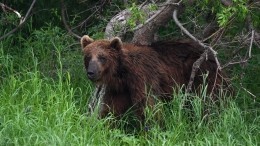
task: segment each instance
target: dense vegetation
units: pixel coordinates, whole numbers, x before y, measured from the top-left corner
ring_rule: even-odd
[[[226,68],[237,94],[233,97],[226,97],[222,95],[227,100],[218,106],[212,105],[210,115],[205,119],[201,110],[203,106],[202,99],[207,97],[205,92],[198,93],[192,101],[193,110],[192,118],[187,110],[182,107],[186,94],[181,92],[173,93],[174,100],[168,104],[158,103],[153,110],[147,108],[147,127],[138,130],[128,124],[127,116],[122,120],[116,122],[116,127],[110,128],[114,120],[112,116],[105,119],[97,119],[95,114],[91,116],[87,114],[87,103],[91,94],[93,87],[86,77],[84,69],[82,56],[78,40],[69,35],[61,22],[60,1],[47,2],[43,1],[37,1],[32,14],[26,22],[19,30],[0,41],[0,145],[260,145],[260,67],[260,53],[259,48],[255,43],[252,48],[252,58],[244,64],[239,64]],[[243,0],[233,0],[235,4],[232,8],[228,9],[215,2],[210,3],[206,0],[198,3],[192,7],[188,7],[181,17],[182,22],[187,22],[192,19],[186,26],[195,32],[199,31],[200,26],[204,26],[205,20],[197,16],[205,15],[200,11],[214,11],[219,25],[226,27],[225,38],[233,38],[245,29],[246,24],[242,23],[248,13],[252,14],[252,25],[259,33],[259,8],[249,5]],[[88,34],[95,38],[102,38],[104,34],[104,29],[109,19],[122,9],[135,6],[131,3],[139,1],[129,1],[127,5],[120,1],[85,1],[66,1],[68,13],[68,21],[70,26],[78,26],[73,30],[79,34]],[[0,10],[0,37],[16,27],[20,21],[15,14]],[[165,28],[161,28],[159,34],[164,38],[183,37],[174,22],[170,21]],[[24,0],[3,1],[3,3],[19,11],[24,15],[31,4]],[[233,43],[230,49],[220,48],[224,45],[217,45],[221,61],[226,62],[233,50],[239,43]],[[246,54],[246,49],[243,50],[239,53]],[[195,18],[197,27],[193,26]],[[156,113],[160,114],[159,121]],[[251,96],[248,91],[256,96]],[[234,20],[233,14],[237,14]],[[232,25],[230,25],[230,19],[232,19]]]

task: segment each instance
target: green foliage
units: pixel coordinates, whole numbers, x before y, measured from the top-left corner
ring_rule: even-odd
[[[187,98],[187,94],[180,92],[173,92],[174,100],[167,104],[159,102],[152,108],[146,108],[146,126],[138,130],[130,122],[132,118],[131,115],[126,115],[121,121],[116,121],[112,116],[101,120],[95,116],[86,115],[87,101],[93,89],[91,84],[86,79],[81,55],[80,46],[69,47],[74,41],[59,28],[49,24],[41,29],[31,32],[32,35],[26,39],[21,38],[20,33],[15,37],[10,37],[4,41],[0,42],[0,65],[1,69],[0,80],[0,145],[92,145],[241,145],[257,145],[259,142],[259,128],[260,123],[259,110],[250,111],[247,107],[248,103],[251,103],[250,108],[258,106],[251,101],[249,97],[247,102],[238,103],[244,108],[237,107],[236,101],[229,99],[229,105],[224,102],[220,102],[220,107],[213,105],[210,106],[211,113],[208,118],[205,118],[202,111],[205,106],[203,99],[207,99],[206,86],[204,91],[193,96],[193,100],[190,102],[194,110],[190,111],[182,106]],[[237,101],[242,101],[238,97]]]
[[[239,21],[244,21],[248,13],[247,0],[233,0],[231,5],[230,6],[226,6],[221,3],[221,1],[214,1],[204,0],[199,3],[200,7],[202,7],[202,9],[211,9],[212,13],[215,13],[217,17],[217,21],[219,25],[220,26],[222,27],[228,24],[231,19],[235,19]]]
[[[158,6],[155,4],[148,4],[148,8],[151,12],[152,11],[158,10]]]
[[[260,139],[260,101],[256,97],[256,101],[243,90],[239,90],[237,96],[224,102],[220,101],[219,105],[210,104],[210,113],[208,117],[204,117],[203,110],[206,105],[202,99],[207,99],[206,89],[207,85],[205,83],[203,92],[192,95],[194,100],[190,101],[192,110],[183,107],[188,95],[177,91],[173,93],[174,100],[167,104],[159,102],[153,108],[146,108],[146,125],[139,130],[130,122],[135,120],[130,113],[118,122],[111,116],[104,119],[97,119],[96,114],[92,116],[86,114],[88,100],[93,90],[93,86],[86,78],[81,51],[78,40],[74,41],[61,26],[59,1],[38,1],[36,9],[48,9],[42,13],[38,10],[21,30],[0,41],[0,145],[259,145]],[[244,0],[234,1],[233,7],[221,7],[219,1],[211,1],[205,0],[192,7],[185,12],[182,21],[186,22],[193,16],[201,15],[201,11],[212,11],[224,17],[219,19],[219,24],[225,26],[234,16],[236,20],[244,19],[244,14],[251,14],[255,27],[259,26],[259,12],[243,4]],[[259,91],[259,53],[257,46],[253,46],[253,57],[243,71],[239,65],[231,73],[234,80],[238,80],[252,91]],[[103,31],[107,22],[118,10],[117,6],[121,1],[113,1],[113,5],[109,5],[99,14],[89,20],[90,24],[82,30],[96,39],[103,37]],[[87,17],[77,12],[85,9],[90,15],[92,11],[87,9],[93,6],[98,1],[88,1],[84,3],[80,1],[67,1],[70,21],[71,25],[77,24]],[[15,27],[17,23],[16,15],[1,13],[0,34],[4,34]],[[179,38],[181,33],[172,21],[167,24],[169,28],[161,28],[160,33],[167,39],[174,37]],[[132,24],[133,28],[137,23],[143,23],[144,15],[138,10],[138,6],[133,3],[132,8],[133,13]],[[23,12],[27,10],[29,4],[25,4],[25,0],[15,0],[11,6],[15,6]],[[235,36],[243,27],[241,23],[235,23],[235,27],[226,34],[230,37]],[[246,76],[241,80],[239,76],[245,72]],[[185,24],[191,31],[193,25]],[[151,5],[151,9],[156,9],[156,6]],[[199,25],[205,23],[201,19]]]
[[[218,22],[220,26],[224,26],[228,24],[228,23],[231,19],[232,17],[237,19],[237,20],[241,21],[245,20],[246,16],[247,16],[248,10],[246,6],[246,1],[242,0],[233,0],[234,4],[232,6],[228,7],[221,6],[218,12],[217,11],[217,16]]]
[[[130,29],[132,29],[138,25],[139,24],[143,24],[147,18],[147,13],[143,12],[145,11],[139,7],[139,5],[134,4],[136,3],[131,3],[133,4],[128,8],[131,14],[130,18],[127,21],[128,27],[129,25]],[[147,10],[152,11],[154,11],[158,9],[158,6],[155,4],[148,4],[148,6]]]
[[[141,23],[144,23],[145,21],[145,14],[134,2],[130,8],[129,8],[131,15],[131,16],[127,22],[130,28],[132,29],[137,25]]]
[[[173,93],[174,100],[168,104],[159,103],[152,109],[147,109],[147,127],[140,131],[131,130],[127,131],[127,119],[118,122],[122,127],[118,126],[111,128],[109,123],[115,120],[111,117],[99,121],[95,116],[87,116],[85,113],[86,105],[86,101],[92,89],[89,83],[84,80],[76,80],[72,78],[72,72],[65,72],[63,64],[64,53],[61,45],[56,45],[55,50],[57,57],[55,61],[59,64],[56,71],[58,75],[57,79],[42,76],[38,64],[39,60],[35,56],[28,60],[21,63],[20,74],[15,74],[6,72],[6,77],[2,78],[0,89],[0,145],[98,145],[241,145],[257,145],[259,141],[259,132],[260,119],[258,115],[253,122],[247,122],[243,115],[252,115],[251,111],[242,111],[232,100],[228,106],[223,104],[220,111],[211,107],[211,114],[208,121],[204,118],[201,112],[203,106],[203,102],[201,96],[205,96],[204,92],[196,95],[191,103],[194,109],[193,120],[189,119],[188,110],[183,108],[184,103],[187,95],[181,92],[177,92]],[[1,53],[1,64],[8,62],[12,64],[14,60],[10,60],[3,47],[0,47]],[[29,66],[35,69],[29,71],[25,68]],[[5,66],[11,70],[12,66]],[[43,35],[44,31],[42,32],[37,34]],[[71,55],[74,52],[66,52]],[[27,64],[32,61],[33,65]],[[74,82],[78,82],[76,87]],[[28,52],[28,55],[34,55]]]

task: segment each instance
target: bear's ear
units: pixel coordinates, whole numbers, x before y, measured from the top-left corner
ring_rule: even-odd
[[[123,44],[122,43],[121,39],[118,37],[114,37],[110,42],[110,47],[116,49],[116,50],[120,50],[121,49]]]
[[[81,46],[83,50],[87,45],[88,45],[93,42],[95,41],[87,35],[84,35],[81,39]]]

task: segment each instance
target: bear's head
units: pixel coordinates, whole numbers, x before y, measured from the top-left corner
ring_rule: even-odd
[[[88,78],[93,82],[98,83],[104,83],[110,79],[112,77],[113,77],[116,72],[117,67],[122,48],[122,42],[120,38],[116,37],[110,40],[100,40],[94,41],[93,39],[86,35],[84,35],[81,39],[81,44],[83,51],[84,55],[84,59],[85,69],[86,69]]]

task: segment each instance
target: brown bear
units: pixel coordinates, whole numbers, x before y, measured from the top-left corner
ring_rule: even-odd
[[[148,96],[148,93],[155,96],[164,101],[169,101],[172,97],[174,87],[188,84],[190,77],[193,63],[198,59],[203,51],[204,50],[195,43],[190,41],[166,41],[154,43],[149,46],[144,46],[126,43],[122,43],[121,39],[116,37],[111,40],[94,40],[86,35],[81,38],[81,44],[84,55],[84,62],[88,78],[97,85],[105,85],[105,93],[102,100],[102,105],[100,109],[100,116],[102,117],[106,116],[110,112],[117,116],[124,114],[129,108],[133,109],[136,115],[140,120],[144,120],[144,108],[148,105],[152,106],[155,102],[154,96]],[[220,75],[216,75],[217,66],[213,58],[209,56],[208,60],[203,62],[194,80],[194,89],[198,88],[203,82],[202,73],[208,72],[207,83],[208,81],[208,90],[211,91],[214,85],[221,85],[222,79]]]

